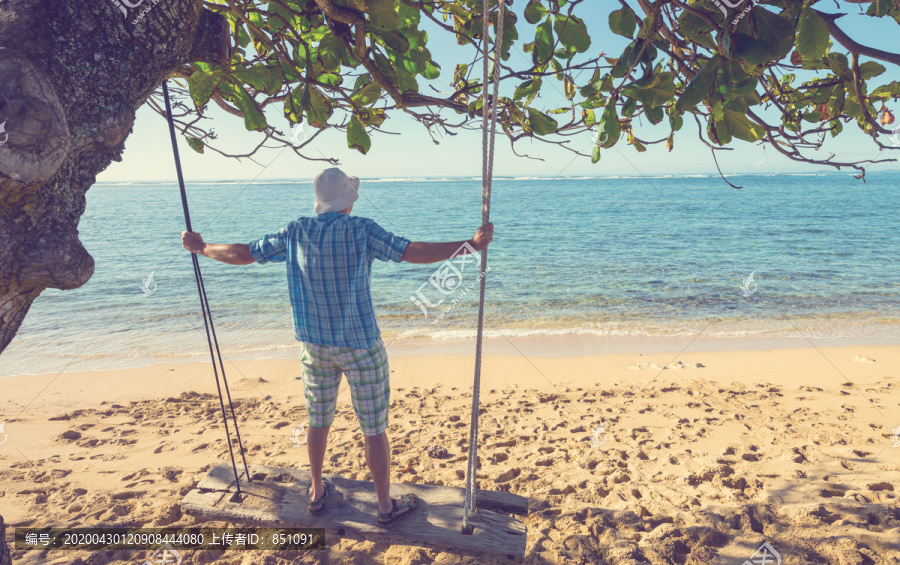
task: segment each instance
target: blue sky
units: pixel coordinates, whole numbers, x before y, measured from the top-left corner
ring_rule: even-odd
[[[440,144],[433,143],[425,128],[405,113],[396,112],[382,126],[396,136],[372,132],[372,147],[367,156],[347,147],[345,133],[334,130],[323,132],[309,148],[308,155],[338,158],[346,173],[364,178],[444,176],[481,176],[481,132],[457,130],[458,135],[439,138]],[[684,128],[675,136],[675,149],[669,154],[662,145],[649,146],[647,152],[639,154],[623,141],[605,152],[598,164],[553,145],[527,140],[516,142],[516,151],[541,160],[515,156],[503,133],[497,133],[494,176],[581,176],[685,174],[715,173],[715,166],[708,149],[697,140],[697,128],[687,119]],[[229,159],[209,151],[200,156],[181,139],[180,149],[186,180],[310,179],[327,164],[306,160],[283,148],[260,150],[254,161]],[[138,112],[132,135],[126,140],[123,158],[98,176],[98,181],[169,180],[176,178],[166,122],[145,105]],[[759,173],[834,170],[790,161],[772,149],[736,140],[731,151],[718,151],[719,163],[724,173]],[[860,16],[858,7],[843,1],[840,10],[849,13],[838,22],[850,36],[865,45],[896,52],[898,25],[891,19]],[[441,67],[441,78],[431,82],[419,77],[420,89],[429,91],[428,84],[447,93],[455,64],[473,59],[473,47],[459,47],[451,36],[424,19],[420,27],[428,31],[430,52]],[[600,1],[588,0],[574,12],[586,22],[593,41],[587,55],[592,57],[602,52],[611,57],[618,57],[628,40],[608,31],[607,16],[618,4],[604,1],[602,8],[591,10]],[[242,121],[210,104],[207,125],[219,134],[219,147],[237,152],[247,152],[258,143],[260,133],[245,131]],[[842,135],[826,143],[819,153],[835,152],[841,161],[886,157],[855,125],[847,125]],[[520,69],[530,67],[530,56],[520,50],[522,44],[533,39],[534,28],[520,15],[526,2],[516,2],[519,38],[506,63]],[[561,83],[548,76],[539,98],[531,104],[538,109],[554,109],[564,100]],[[655,139],[667,135],[666,121],[661,126],[635,128],[640,138]],[[587,133],[572,138],[571,145],[588,154],[592,143]],[[888,72],[875,80],[900,80],[900,71],[887,65]],[[271,123],[289,129],[278,108],[273,109]],[[516,81],[501,86],[501,95],[511,96]],[[897,162],[872,167],[870,171],[900,168]],[[835,12],[837,7],[830,3],[818,5],[821,11]],[[895,103],[891,109],[900,116],[900,110]],[[445,110],[447,118],[455,115]],[[481,73],[480,61],[476,73]]]

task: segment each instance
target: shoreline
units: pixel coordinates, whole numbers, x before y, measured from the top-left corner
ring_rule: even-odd
[[[783,340],[727,341],[718,338],[604,339],[606,345],[598,350],[594,336],[544,336],[486,340],[483,349],[482,389],[513,387],[555,393],[567,387],[606,387],[657,384],[695,378],[722,385],[737,382],[748,384],[762,380],[790,386],[818,385],[838,388],[843,382],[870,383],[893,378],[900,372],[900,350],[895,339],[873,344],[871,340],[840,340],[829,345],[798,339],[791,343]],[[0,378],[3,402],[0,406],[0,419],[14,417],[20,412],[29,415],[87,404],[93,406],[102,399],[109,402],[170,397],[185,392],[216,392],[216,379],[209,359],[167,361],[135,367],[100,370],[73,370],[35,374],[23,374]],[[471,390],[474,365],[474,339],[450,344],[386,343],[391,367],[391,388],[428,387],[456,383],[463,390]],[[267,388],[286,386],[302,400],[301,366],[298,356],[240,359],[223,356],[226,377],[234,397],[265,396]]]
[[[900,346],[900,337],[775,337],[745,336],[726,337],[718,336],[615,336],[571,333],[567,334],[535,335],[504,337],[485,337],[483,343],[484,355],[505,355],[550,358],[588,357],[610,355],[765,351],[791,349]],[[444,339],[426,337],[394,338],[393,340],[383,337],[390,359],[411,356],[474,356],[475,337]],[[200,356],[163,358],[146,362],[147,358],[139,358],[135,363],[111,368],[81,369],[28,373],[0,376],[0,384],[7,379],[49,376],[65,372],[72,373],[128,371],[163,366],[190,364],[210,364],[210,358],[205,354]],[[258,353],[223,353],[223,362],[238,362],[290,361],[298,359],[300,348],[298,341],[279,349]],[[282,353],[273,355],[274,350]]]

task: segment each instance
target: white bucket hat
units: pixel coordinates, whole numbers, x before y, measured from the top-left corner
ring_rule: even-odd
[[[314,208],[314,213],[319,214],[343,210],[355,202],[358,198],[359,179],[355,177],[349,177],[337,167],[322,170],[314,179],[314,187],[316,198]]]

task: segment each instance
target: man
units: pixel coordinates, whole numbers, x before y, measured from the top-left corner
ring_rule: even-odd
[[[198,233],[182,232],[182,243],[186,250],[229,264],[242,265],[253,263],[286,262],[288,283],[296,339],[301,342],[302,376],[309,420],[308,450],[312,480],[307,496],[308,509],[313,513],[323,511],[329,484],[321,478],[329,428],[333,420],[341,374],[345,374],[350,385],[352,403],[365,438],[365,454],[378,500],[378,525],[386,525],[417,507],[416,495],[404,495],[392,500],[390,493],[390,448],[386,433],[389,401],[389,370],[387,356],[376,321],[370,291],[372,260],[418,263],[433,263],[447,260],[456,255],[485,249],[493,237],[493,224],[487,224],[479,228],[471,240],[439,243],[410,241],[386,231],[373,220],[349,215],[358,196],[359,178],[346,176],[338,167],[322,170],[314,179],[316,217],[300,217],[277,232],[247,244],[205,244]]]

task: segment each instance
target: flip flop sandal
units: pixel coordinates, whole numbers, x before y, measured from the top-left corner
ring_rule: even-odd
[[[385,513],[378,513],[378,520],[376,520],[377,525],[381,527],[386,527],[401,517],[410,513],[418,506],[418,497],[414,494],[407,494],[400,497],[403,501],[399,506],[396,499],[392,499],[392,511]],[[399,512],[405,508],[410,508],[406,512]]]
[[[313,484],[308,485],[306,496],[308,511],[314,514],[319,513],[325,510],[325,500],[328,495],[328,492],[330,484],[327,479],[323,478],[322,480],[325,488],[324,494],[318,500],[310,500],[310,496]],[[318,506],[321,505],[321,507],[317,509],[311,508],[314,506]]]

